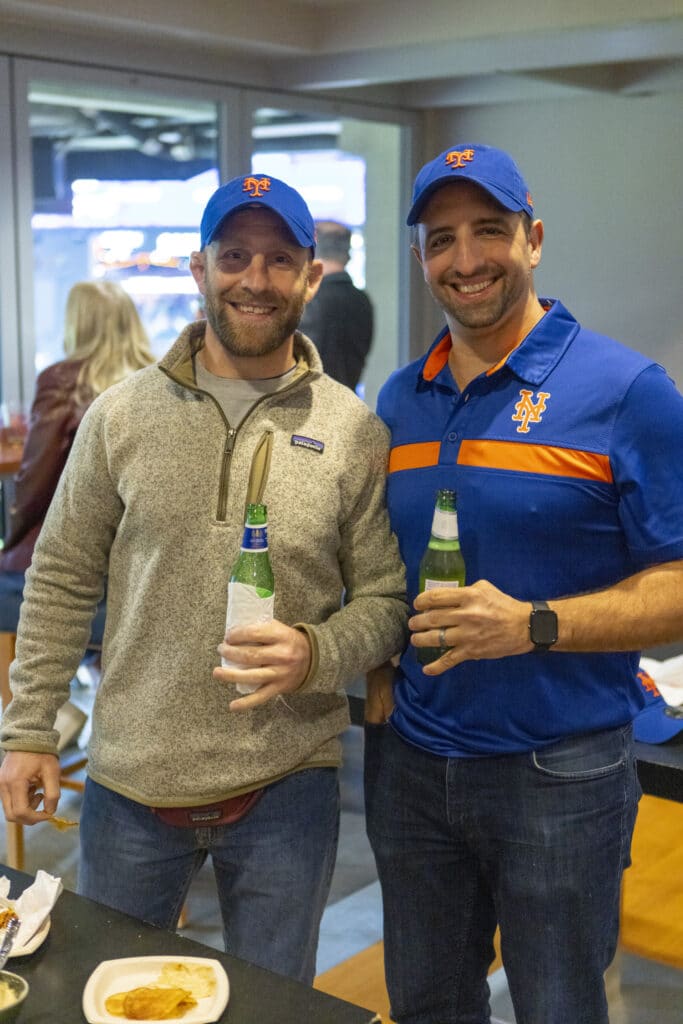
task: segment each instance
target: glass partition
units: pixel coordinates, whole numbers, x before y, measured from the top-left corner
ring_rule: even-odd
[[[217,113],[215,104],[173,99],[121,89],[31,79],[28,94],[33,190],[32,218],[35,372],[63,357],[62,338],[63,313],[69,288],[78,280],[106,279],[120,282],[135,300],[156,354],[161,355],[197,310],[197,289],[188,271],[189,254],[198,244],[198,225],[205,202],[218,183]]]

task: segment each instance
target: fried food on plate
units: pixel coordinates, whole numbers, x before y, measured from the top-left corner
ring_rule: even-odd
[[[217,982],[214,970],[210,965],[174,961],[165,964],[157,978],[148,985],[111,995],[105,1000],[105,1007],[108,1013],[130,1020],[161,1020],[181,1018],[188,1010],[197,1005],[197,1000],[215,995]]]
[[[197,1005],[196,999],[184,988],[143,986],[121,993],[117,993],[107,998],[105,1004],[106,1011],[115,1016],[121,1016],[129,1020],[167,1020],[180,1018],[190,1009]]]
[[[0,930],[6,928],[10,921],[16,918],[17,915],[13,909],[9,908],[4,908],[0,910]]]
[[[217,985],[215,973],[213,967],[206,965],[178,962],[165,964],[156,982],[160,985],[168,985],[181,987],[186,989],[197,999],[213,996],[216,990]]]

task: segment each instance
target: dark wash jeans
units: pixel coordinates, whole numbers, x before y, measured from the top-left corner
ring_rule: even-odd
[[[298,771],[266,787],[262,797],[245,817],[234,824],[188,828],[166,824],[148,808],[87,779],[80,825],[81,853],[78,890],[81,894],[163,928],[174,930],[191,882],[209,854],[212,858],[227,952],[310,985],[314,978],[320,922],[329,892],[336,855],[339,821],[339,788],[336,768],[314,768]]]
[[[365,793],[368,833],[377,863],[383,894],[386,974],[393,1019],[399,1024],[488,1024],[490,1017],[487,971],[494,955],[492,942],[497,922],[501,931],[502,953],[517,1024],[606,1024],[608,1018],[603,976],[614,955],[618,934],[621,877],[630,860],[630,844],[640,793],[633,751],[631,726],[570,738],[536,752],[478,759],[436,757],[406,742],[388,725],[366,725]]]

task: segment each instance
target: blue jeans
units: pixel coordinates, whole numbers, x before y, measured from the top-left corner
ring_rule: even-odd
[[[163,928],[174,930],[191,882],[209,854],[212,858],[222,918],[226,952],[311,985],[314,975],[320,921],[328,896],[336,855],[339,819],[339,788],[336,768],[301,770],[267,787],[261,799],[244,818],[233,824],[214,827],[184,828],[165,824],[149,809],[87,779],[80,825],[81,853],[78,888],[81,894]]]
[[[608,1018],[603,976],[614,955],[618,935],[621,876],[630,859],[630,844],[640,792],[632,747],[631,726],[572,738],[533,753],[476,759],[436,757],[402,740],[389,724],[366,727],[366,809],[369,837],[376,858],[383,894],[386,974],[393,1019],[400,1024],[488,1024],[490,1019],[487,971],[494,957],[493,940],[496,924],[500,924],[502,953],[517,1024],[606,1024]]]

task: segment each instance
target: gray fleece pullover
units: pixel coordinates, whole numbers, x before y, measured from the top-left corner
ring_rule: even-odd
[[[296,375],[286,388],[261,399],[235,431],[228,425],[216,401],[196,387],[192,356],[203,344],[204,323],[190,324],[161,363],[144,369],[99,396],[84,419],[39,538],[28,574],[11,682],[14,698],[2,721],[3,749],[56,752],[54,721],[85,647],[91,619],[108,573],[107,618],[103,649],[103,674],[94,705],[88,771],[96,782],[151,807],[200,805],[245,792],[304,767],[337,765],[341,756],[338,735],[349,722],[343,684],[397,653],[407,639],[404,571],[383,502],[389,437],[384,426],[350,390],[323,374],[316,348],[299,332],[295,337]],[[211,678],[224,632],[228,575],[240,547],[246,499],[260,493],[268,507],[270,552],[276,584],[275,617],[305,629],[313,645],[313,664],[299,691],[246,713],[231,713],[227,707],[236,690]]]

